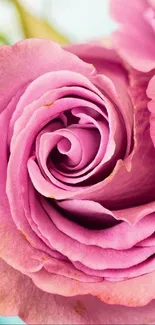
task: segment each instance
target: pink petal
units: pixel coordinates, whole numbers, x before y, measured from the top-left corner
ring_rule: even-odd
[[[114,18],[121,24],[120,29],[113,34],[113,43],[115,48],[121,57],[126,61],[134,68],[140,71],[147,72],[151,70],[155,67],[155,51],[154,38],[155,36],[154,31],[151,25],[151,18],[148,18],[147,12],[148,6],[148,2],[144,0],[137,0],[136,3],[128,1],[124,7],[124,1],[122,0],[114,1],[116,0],[111,0],[111,13]]]
[[[131,132],[133,124],[133,108],[128,92],[128,78],[127,73],[123,67],[120,63],[120,59],[119,58],[114,50],[105,46],[104,41],[100,41],[96,42],[93,42],[85,44],[75,44],[67,46],[68,51],[77,55],[86,62],[93,63],[99,75],[93,77],[93,82],[104,92],[106,92],[119,108],[123,116],[125,122],[125,126],[127,131],[127,154],[129,153],[131,145],[131,140],[132,136]]]
[[[62,50],[60,46],[52,41],[40,39],[28,39],[20,42],[11,47],[7,46],[1,46],[0,51],[0,58],[1,56],[0,65],[1,76],[0,87],[0,91],[1,95],[0,100],[0,104],[1,110],[3,110],[14,94],[23,86],[34,79],[45,73],[50,71],[67,70],[74,71],[82,74],[86,76],[90,76],[94,73],[94,69],[91,65],[87,64],[82,61],[77,57],[66,52]]]
[[[148,3],[153,7],[155,7],[155,0],[148,0]]]
[[[135,278],[124,281],[118,282],[111,282],[104,280],[98,283],[94,283],[84,284],[74,280],[59,276],[53,275],[44,270],[42,270],[34,274],[29,274],[33,280],[36,285],[41,289],[47,292],[52,293],[57,293],[64,296],[74,296],[80,294],[92,294],[98,297],[100,300],[109,304],[123,305],[133,307],[137,307],[144,306],[152,300],[155,296],[155,289],[153,285],[154,282],[155,272]],[[63,286],[60,285],[61,281],[63,281]]]
[[[104,249],[104,250],[97,246],[90,246],[82,244],[75,240],[69,237],[58,229],[52,221],[52,217],[54,214],[56,219],[59,215],[59,211],[52,206],[48,206],[44,205],[44,210],[35,194],[33,188],[29,193],[29,198],[31,209],[31,216],[34,221],[37,225],[43,236],[48,239],[52,247],[53,247],[58,251],[65,256],[72,262],[78,261],[87,266],[93,269],[99,269],[113,268],[115,269],[120,268],[124,268],[132,266],[142,262],[148,257],[155,253],[155,247],[138,248],[134,248],[127,250],[118,251],[111,249]],[[49,218],[50,215],[51,221]]]
[[[148,238],[154,231],[155,225],[154,214],[149,215],[144,218],[135,225],[134,226],[130,225],[125,222],[116,225],[108,229],[94,230],[94,231],[82,227],[78,225],[64,217],[60,214],[56,216],[50,212],[50,207],[43,202],[43,206],[46,206],[47,212],[49,208],[49,213],[50,217],[54,223],[62,232],[84,244],[89,245],[95,245],[104,248],[126,249],[130,248],[139,243],[143,239]],[[88,201],[83,200],[81,206],[81,201],[75,200],[66,201],[58,202],[58,205],[66,211],[72,213],[80,215],[84,219],[87,215],[88,224],[91,219],[94,215],[94,220],[101,222],[105,218],[106,220],[105,225],[110,223],[110,221],[112,225],[115,221],[115,211],[111,212],[101,206],[99,203]]]
[[[31,245],[28,240],[24,239],[24,234],[17,229],[13,221],[10,213],[10,209],[7,196],[6,195],[6,182],[7,160],[7,143],[8,129],[10,120],[14,106],[16,102],[15,97],[10,104],[0,115],[0,134],[1,148],[0,152],[1,156],[0,173],[0,208],[0,256],[6,261],[14,267],[24,272],[31,270],[32,272],[38,270],[42,267],[42,263],[35,261],[32,256],[35,252],[34,248]],[[38,241],[38,247],[43,248],[44,246]]]
[[[148,108],[151,114],[150,119],[150,134],[154,145],[155,147],[155,93],[154,89],[155,85],[155,76],[153,76],[148,85],[147,92],[148,97],[152,99],[148,104]]]
[[[90,295],[70,297],[64,297],[47,293],[37,288],[30,279],[12,268],[3,261],[1,259],[0,264],[0,273],[3,279],[0,283],[1,300],[0,305],[0,314],[6,316],[18,316],[24,320],[27,324],[69,324],[116,324],[150,324],[154,322],[155,318],[154,305],[153,301],[147,306],[139,308],[134,308],[115,305],[108,305],[102,302],[97,298]],[[7,290],[11,282],[11,290]],[[60,282],[59,286],[64,282]]]

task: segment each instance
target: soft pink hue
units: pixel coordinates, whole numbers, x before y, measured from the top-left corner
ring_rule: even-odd
[[[128,64],[129,71],[133,68],[141,72],[145,72],[147,74],[138,74],[138,83],[145,78],[146,84],[144,90],[147,95],[151,100],[148,104],[148,108],[150,113],[150,134],[155,147],[155,97],[154,93],[155,85],[155,78],[154,74],[155,64],[155,0],[137,0],[136,2],[132,1],[127,1],[124,7],[124,0],[110,0],[110,9],[112,17],[119,23],[118,30],[113,34],[112,38],[113,44],[115,48],[124,61],[126,65]],[[135,75],[135,71],[133,70],[131,74]]]
[[[97,298],[90,295],[80,295],[73,297],[65,297],[54,294],[49,294],[37,288],[30,279],[12,268],[4,262],[0,260],[0,273],[4,280],[0,282],[0,292],[3,297],[0,302],[0,306],[1,314],[6,315],[19,315],[28,324],[82,324],[128,324],[152,324],[154,320],[154,302],[148,303],[150,304],[142,308],[135,308],[120,306],[108,305],[102,302]],[[11,283],[11,289],[8,295],[8,283]]]
[[[113,43],[118,52],[122,57],[127,62],[136,69],[140,71],[147,72],[155,68],[155,41],[154,43],[155,35],[155,4],[154,0],[138,0],[134,1],[116,0],[110,0],[111,5],[110,11],[112,16],[120,25],[119,30],[114,33],[113,38]]]
[[[145,91],[145,80],[138,82],[138,75],[129,76],[115,52],[100,43],[77,45],[63,49],[52,41],[32,39],[21,42],[12,47],[0,46],[0,141],[1,145],[0,156],[0,255],[2,260],[0,264],[1,271],[4,275],[0,285],[0,293],[5,300],[0,305],[0,314],[9,315],[18,315],[28,323],[111,324],[138,323],[140,319],[145,324],[151,323],[155,319],[153,302],[141,309],[136,307],[145,305],[155,298],[155,289],[152,285],[155,277],[155,219],[155,171],[154,167],[155,150],[150,137],[149,124],[148,99]],[[8,285],[14,288],[8,293]],[[20,292],[16,300],[14,292]],[[131,309],[122,305],[135,307]],[[123,306],[109,306],[106,304]]]

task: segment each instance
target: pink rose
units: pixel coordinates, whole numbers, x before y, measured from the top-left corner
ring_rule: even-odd
[[[19,315],[26,323],[51,324],[148,324],[155,320],[154,303],[149,303],[155,296],[155,244],[155,214],[155,170],[154,166],[155,152],[149,132],[149,113],[147,107],[148,98],[143,90],[145,79],[140,87],[130,81],[130,73],[124,68],[115,52],[98,43],[72,46],[64,50],[58,45],[50,41],[33,39],[20,42],[12,47],[0,46],[0,141],[1,145],[0,182],[0,266],[1,270],[0,293],[0,315]],[[128,308],[144,306],[143,308]]]
[[[145,78],[145,85],[143,90],[151,100],[148,104],[148,108],[150,112],[150,134],[155,147],[155,144],[155,75],[155,8],[155,0],[136,0],[136,2],[132,1],[116,0],[111,0],[111,13],[114,19],[120,24],[120,29],[113,34],[113,43],[115,48],[124,61],[129,64],[129,69],[134,68],[131,72],[132,77],[136,83],[142,84]],[[144,73],[137,73],[139,71]],[[138,70],[136,72],[134,69]]]
[[[110,10],[112,16],[120,25],[120,29],[114,33],[113,38],[113,42],[116,48],[119,53],[131,66],[139,71],[147,72],[155,68],[155,9],[155,0],[138,0],[134,1],[118,0],[110,0],[111,7]]]

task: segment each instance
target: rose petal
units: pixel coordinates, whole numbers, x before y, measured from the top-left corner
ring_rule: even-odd
[[[125,7],[123,0],[114,1],[116,0],[111,0],[111,13],[114,18],[122,25],[118,31],[113,34],[113,43],[118,52],[122,57],[125,60],[134,68],[140,71],[147,72],[155,67],[155,53],[154,36],[154,32],[151,23],[147,23],[148,18],[146,18],[146,10],[148,9],[148,5],[147,1],[141,0],[136,1],[136,5],[134,2],[127,2]]]
[[[155,247],[137,248],[133,248],[128,250],[124,250],[119,251],[111,249],[102,249],[96,246],[88,246],[80,243],[64,234],[60,230],[56,228],[53,222],[49,218],[49,210],[45,210],[40,204],[39,200],[37,200],[36,194],[33,188],[29,190],[29,200],[31,208],[31,216],[33,220],[44,237],[48,239],[52,247],[65,256],[72,262],[78,261],[87,266],[93,269],[97,269],[99,270],[103,269],[112,268],[116,269],[129,267],[140,263],[155,253]],[[51,214],[59,215],[59,211],[52,206],[51,207]]]
[[[59,276],[53,275],[44,270],[42,270],[34,274],[29,274],[33,280],[36,285],[41,289],[47,292],[52,293],[57,293],[64,296],[72,296],[80,294],[92,294],[98,297],[100,300],[109,304],[123,305],[133,307],[138,307],[143,306],[150,302],[155,296],[155,289],[153,285],[154,282],[155,272],[135,278],[124,281],[118,282],[111,282],[104,280],[98,283],[84,284],[74,280]],[[61,281],[63,281],[63,286],[60,285]]]
[[[95,84],[102,92],[107,94],[116,104],[119,108],[122,115],[124,119],[127,132],[127,154],[129,154],[131,147],[132,132],[133,122],[133,106],[130,98],[128,92],[128,76],[126,71],[123,67],[117,54],[112,48],[106,47],[105,43],[101,41],[92,42],[85,44],[73,44],[66,47],[68,51],[77,55],[84,61],[89,63],[93,63],[98,73],[99,74],[92,78]]]
[[[144,218],[135,225],[134,227],[125,222],[120,223],[122,224],[115,225],[109,229],[93,230],[86,229],[74,223],[74,215],[78,214],[84,219],[87,215],[87,223],[91,222],[91,219],[94,215],[94,220],[102,222],[102,219],[106,218],[105,225],[110,223],[113,225],[115,221],[115,211],[110,211],[102,207],[99,203],[91,201],[87,201],[83,200],[81,206],[81,201],[75,200],[63,201],[57,203],[61,208],[67,212],[72,213],[73,217],[73,221],[69,220],[61,214],[56,216],[50,212],[50,204],[43,200],[42,204],[49,213],[50,217],[54,223],[62,232],[84,244],[89,245],[95,245],[104,248],[127,249],[132,247],[138,243],[142,240],[148,237],[154,233],[155,223],[154,214],[149,215]]]
[[[154,89],[155,83],[155,76],[153,76],[149,82],[147,90],[147,93],[148,97],[152,99],[148,104],[148,108],[151,114],[150,119],[150,134],[154,145],[155,147],[155,93]]]
[[[16,100],[15,101],[15,97],[10,104],[0,115],[0,136],[1,148],[0,153],[1,157],[0,172],[0,198],[1,196],[0,204],[0,256],[6,261],[14,267],[24,272],[29,270],[34,271],[38,270],[42,267],[41,263],[34,260],[32,256],[35,252],[34,248],[30,244],[26,239],[24,234],[20,233],[16,227],[11,217],[9,205],[5,187],[6,185],[7,158],[7,140],[9,123]],[[45,248],[42,243],[41,244],[38,239],[38,248],[43,249]]]
[[[155,321],[154,304],[153,300],[147,307],[135,308],[113,305],[108,305],[102,302],[97,298],[90,295],[70,297],[64,297],[52,294],[49,294],[37,288],[28,277],[23,275],[9,266],[0,259],[0,273],[2,276],[3,281],[0,282],[0,290],[2,298],[0,304],[0,314],[6,316],[11,315],[18,316],[29,324],[66,324],[132,324],[150,324]],[[8,291],[8,289],[11,282],[11,290]]]
[[[82,61],[77,57],[72,54],[67,53],[57,44],[49,40],[35,39],[28,39],[30,40],[25,40],[18,43],[13,46],[1,46],[0,51],[0,69],[1,73],[0,92],[0,106],[2,111],[11,99],[14,94],[23,86],[34,79],[47,72],[52,71],[65,70],[69,70],[81,73],[86,76],[89,76],[94,73],[94,67]]]

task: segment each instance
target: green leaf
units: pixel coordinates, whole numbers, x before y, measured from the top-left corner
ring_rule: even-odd
[[[70,43],[68,39],[63,35],[60,33],[53,27],[47,22],[38,18],[34,16],[25,9],[18,0],[12,0],[12,1],[16,8],[18,12],[23,30],[26,38],[41,38],[50,39],[59,43],[63,45],[68,44]]]
[[[0,44],[4,44],[9,45],[10,44],[7,38],[4,34],[0,34]]]

